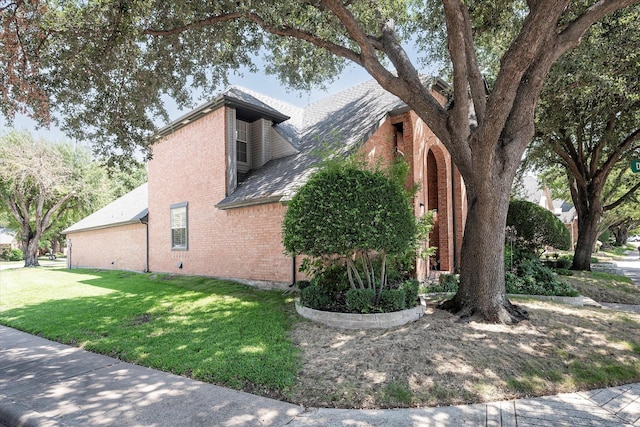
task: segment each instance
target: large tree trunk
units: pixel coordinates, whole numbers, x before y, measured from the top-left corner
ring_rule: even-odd
[[[22,240],[21,244],[25,262],[24,266],[27,267],[39,266],[38,255],[39,240],[40,236],[38,233],[33,233],[30,228],[23,225]]]
[[[493,184],[485,182],[476,193],[472,188],[468,189],[468,210],[461,256],[464,261],[461,266],[460,283],[459,290],[452,299],[443,303],[441,307],[458,315],[462,318],[476,316],[485,321],[512,324],[528,318],[527,312],[517,306],[511,304],[506,295],[504,271],[504,247],[506,216],[508,209],[511,180],[504,178],[493,180]]]
[[[25,267],[29,267],[40,266],[38,259],[38,238],[32,238],[25,243],[27,244],[23,244],[23,251],[25,259]]]
[[[598,225],[601,219],[603,211],[601,201],[602,181],[592,180],[585,185],[580,185],[574,180],[570,186],[571,194],[577,214],[578,222],[578,237],[574,253],[574,257],[571,269],[581,271],[590,271],[590,260],[598,235]]]
[[[571,268],[573,270],[586,271],[590,271],[591,257],[598,235],[598,223],[600,220],[600,215],[597,210],[591,209],[586,212],[578,213],[578,238],[575,249],[573,261]]]
[[[625,224],[622,224],[614,227],[610,227],[610,232],[614,235],[615,239],[615,246],[623,246],[627,241],[628,237],[629,225]]]

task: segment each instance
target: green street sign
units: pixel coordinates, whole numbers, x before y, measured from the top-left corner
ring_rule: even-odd
[[[635,173],[640,173],[640,159],[636,159],[631,161],[631,170]]]

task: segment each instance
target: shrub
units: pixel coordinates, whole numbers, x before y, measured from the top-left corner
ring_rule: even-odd
[[[374,306],[375,302],[375,291],[372,289],[351,289],[346,293],[346,297],[345,299],[347,308],[350,312],[357,313],[367,313],[371,312]]]
[[[561,269],[565,270],[569,268],[571,266],[572,262],[572,258],[569,256],[562,256],[555,261],[555,268],[557,269]]]
[[[397,289],[386,289],[381,292],[380,297],[380,307],[383,312],[391,312],[403,310],[406,308],[406,292],[402,287]]]
[[[444,274],[440,276],[439,281],[441,289],[439,292],[457,292],[459,284],[459,281],[457,276],[450,274]]]
[[[300,303],[305,306],[313,309],[320,310],[326,309],[331,302],[331,298],[325,293],[321,287],[313,284],[312,284],[300,290]]]
[[[2,259],[4,259],[8,261],[20,261],[24,259],[24,255],[21,249],[9,249],[7,248],[3,250],[1,255]]]
[[[522,200],[514,200],[510,202],[507,219],[507,226],[514,227],[516,231],[515,244],[520,248],[525,249],[538,256],[545,246],[551,246],[555,248],[564,250],[569,249],[571,240],[569,231],[559,219],[550,211],[534,203]]]
[[[539,295],[576,296],[578,293],[569,285],[559,280],[552,270],[544,266],[538,258],[525,252],[521,253],[517,261],[516,272],[505,272],[505,282],[507,293],[516,294]]]
[[[403,283],[400,288],[404,290],[405,294],[405,308],[411,308],[416,306],[417,304],[419,289],[419,282],[415,280],[408,280]]]
[[[382,285],[377,290],[385,287],[387,277],[382,268],[378,274],[374,274],[372,253],[379,254],[382,260],[379,265],[386,265],[386,256],[403,254],[414,245],[417,234],[416,220],[405,191],[398,179],[391,179],[379,170],[367,170],[363,164],[353,160],[329,162],[317,171],[289,202],[283,223],[283,244],[289,254],[303,254],[317,258],[333,256],[341,256],[351,274],[347,276],[351,286],[374,288],[376,279],[382,279]],[[358,281],[356,273],[359,269],[365,277]],[[357,266],[353,259],[358,259],[361,266]]]
[[[342,264],[334,260],[326,261],[321,268],[317,268],[311,282],[323,289],[324,293],[328,295],[332,299],[336,299],[337,295],[345,292],[350,286],[346,271],[346,267]]]
[[[425,287],[425,292],[436,292],[434,293],[443,292],[457,292],[459,283],[456,275],[448,274],[441,274],[439,278],[438,284],[432,284]]]

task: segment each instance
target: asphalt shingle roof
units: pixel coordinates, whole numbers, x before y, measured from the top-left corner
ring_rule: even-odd
[[[148,189],[147,182],[85,218],[62,231],[63,234],[94,229],[104,228],[134,223],[139,223],[148,213]]]
[[[311,104],[299,112],[289,107],[287,113],[292,118],[290,123],[284,122],[274,126],[277,131],[286,138],[295,130],[297,139],[289,141],[299,150],[297,154],[268,162],[261,168],[253,172],[237,188],[233,193],[218,203],[218,208],[227,208],[278,200],[288,200],[307,179],[316,163],[322,158],[321,151],[333,150],[345,154],[351,151],[369,138],[389,112],[406,106],[401,100],[380,87],[375,81],[372,80],[355,86]],[[269,103],[269,98],[253,93],[253,97],[259,97],[264,103]]]

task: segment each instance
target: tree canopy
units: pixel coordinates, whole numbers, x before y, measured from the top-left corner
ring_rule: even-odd
[[[36,140],[27,132],[12,131],[0,137],[0,211],[6,212],[10,221],[8,226],[17,226],[25,260],[25,266],[38,265],[37,255],[41,239],[47,236],[51,239],[56,239],[59,231],[114,199],[120,186],[117,179],[108,178],[107,170],[94,161],[85,147],[75,147],[68,143],[52,143],[42,140]],[[146,181],[146,174],[126,172],[127,179],[122,186],[126,187],[130,181]]]
[[[166,119],[163,97],[170,96],[181,106],[188,106],[192,87],[210,93],[230,72],[244,66],[255,69],[253,52],[265,51],[265,69],[291,86],[304,88],[336,76],[347,60],[362,67],[384,88],[401,99],[425,122],[448,149],[465,182],[469,209],[461,253],[461,278],[459,292],[445,307],[463,316],[475,314],[494,322],[515,322],[525,314],[509,303],[505,293],[503,257],[504,229],[512,181],[526,147],[534,134],[534,110],[542,85],[553,63],[570,49],[576,47],[592,23],[639,0],[526,1],[502,0],[496,2],[448,0],[311,0],[307,1],[229,0],[202,2],[143,0],[106,0],[98,2],[15,1],[2,6],[2,46],[0,60],[7,71],[0,78],[0,111],[9,116],[20,110],[46,121],[52,107],[59,111],[63,128],[76,138],[92,140],[96,152],[119,162],[141,147],[150,146],[155,117]],[[425,85],[401,43],[411,42],[424,52],[439,35],[446,35],[447,62],[451,64],[451,99],[444,106]],[[485,51],[475,47],[484,34],[496,33],[505,28],[499,65],[490,86],[483,77]]]
[[[631,173],[629,169],[630,159],[639,157],[640,143],[640,52],[637,48],[640,44],[640,6],[637,5],[614,13],[592,27],[578,48],[561,58],[554,66],[543,90],[537,114],[537,130],[536,137],[528,152],[528,162],[535,167],[553,170],[559,166],[565,171],[562,186],[568,188],[578,216],[578,239],[575,251],[573,269],[589,269],[591,253],[598,235],[607,227],[601,227],[601,220],[605,212],[614,210],[627,201],[640,189],[640,175]]]

